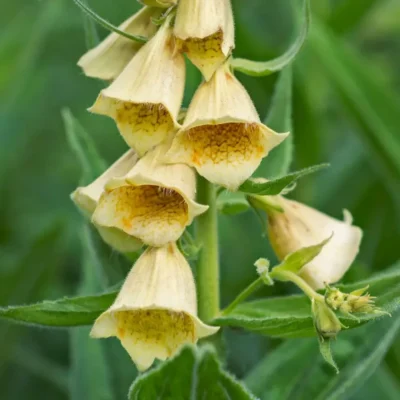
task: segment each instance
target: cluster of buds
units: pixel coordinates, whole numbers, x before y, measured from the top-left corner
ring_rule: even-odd
[[[230,70],[229,58],[234,46],[234,23],[230,0],[143,0],[143,8],[120,25],[119,29],[129,34],[149,38],[144,44],[113,33],[97,46],[82,56],[78,63],[87,76],[112,82],[98,96],[90,111],[113,118],[120,133],[130,149],[105,172],[88,186],[77,188],[72,195],[74,202],[89,217],[103,239],[116,250],[125,253],[136,252],[144,246],[149,246],[134,265],[113,305],[96,320],[91,335],[95,338],[117,336],[139,369],[144,370],[151,366],[155,358],[163,360],[172,355],[184,344],[215,333],[219,328],[206,325],[197,318],[197,296],[192,272],[188,263],[175,244],[195,217],[207,211],[207,206],[196,203],[196,172],[210,181],[232,190],[236,189],[252,174],[269,151],[285,139],[288,134],[278,134],[262,124],[248,93]],[[203,73],[204,81],[194,95],[181,126],[179,120],[185,85],[186,66],[183,54]]]

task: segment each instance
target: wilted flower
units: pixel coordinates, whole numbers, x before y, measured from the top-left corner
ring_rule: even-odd
[[[185,52],[190,60],[200,69],[206,80],[209,80],[218,67],[224,62],[234,47],[234,26],[233,15],[230,0],[180,0],[179,3],[174,28],[174,34],[177,39],[177,45],[180,50]]]
[[[95,103],[90,110],[95,113],[106,115],[114,119],[125,141],[141,155],[162,142],[179,128],[176,119],[180,109],[183,95],[185,79],[185,62],[182,55],[174,52],[172,30],[169,26],[170,18],[167,18],[163,25],[152,39],[142,47],[114,82],[107,88],[102,90]]]
[[[114,80],[121,73],[128,63],[143,45],[142,43],[126,38],[116,33],[111,33],[106,39],[83,55],[77,63],[83,70],[86,76],[107,80]],[[129,34],[150,37],[156,34],[157,26],[151,22],[151,18],[160,15],[160,10],[156,8],[144,7],[120,25],[119,29]]]
[[[83,187],[79,187],[70,195],[73,201],[87,217],[91,218],[94,211],[104,190],[106,182],[113,178],[121,177],[128,172],[137,162],[137,156],[133,150],[129,150],[98,178],[93,182],[87,186]],[[119,228],[97,226],[99,233],[105,242],[118,251],[125,253],[134,252],[142,247],[142,242],[118,229]]]
[[[362,235],[361,229],[351,225],[351,215],[346,210],[344,222],[332,218],[316,210],[298,202],[286,199],[280,195],[273,198],[275,204],[282,208],[284,212],[278,212],[266,208],[268,215],[268,232],[272,246],[278,257],[282,259],[287,255],[305,247],[312,246],[333,235],[329,242],[325,245],[320,254],[302,268],[299,275],[315,289],[323,288],[327,284],[336,282],[341,279],[352,263],[358,253]]]
[[[155,358],[163,360],[174,355],[181,346],[186,343],[196,343],[198,339],[215,333],[219,328],[206,325],[197,317],[197,306],[196,291],[192,273],[188,263],[173,243],[164,247],[147,249],[133,267],[113,305],[97,319],[91,332],[91,336],[95,338],[117,337],[139,369],[144,370],[151,366]]]
[[[105,192],[102,196],[93,215],[92,221],[98,226],[117,228],[151,246],[161,246],[167,243],[176,241],[182,234],[186,226],[190,224],[194,217],[206,211],[208,207],[195,203],[196,178],[193,170],[185,164],[166,165],[159,161],[164,151],[164,146],[160,146],[147,154],[128,172],[122,177],[108,181]]]
[[[318,334],[324,338],[332,338],[336,336],[340,332],[342,325],[338,318],[332,310],[323,302],[312,299],[312,312],[314,320],[314,324]]]
[[[246,90],[230,71],[227,63],[218,69],[210,81],[202,84],[194,95],[186,116],[182,129],[178,132],[166,157],[172,162],[182,162],[195,167],[200,175],[212,182],[234,190],[252,174],[269,151],[280,143],[286,138],[287,134],[279,135],[261,123],[256,110]]]

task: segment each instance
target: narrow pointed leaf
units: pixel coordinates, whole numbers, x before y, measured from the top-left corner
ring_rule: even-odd
[[[287,51],[277,58],[265,62],[246,60],[248,59],[233,59],[231,63],[233,69],[252,76],[265,76],[281,70],[286,66],[292,62],[302,47],[307,37],[311,20],[309,0],[304,0],[304,5],[303,20],[301,29],[292,45],[287,50]]]
[[[318,340],[320,353],[325,361],[337,372],[335,373],[339,373],[339,370],[337,365],[333,357],[331,349],[331,339],[323,338],[319,337]]]
[[[289,174],[285,176],[267,181],[261,182],[251,178],[243,183],[239,188],[239,191],[245,193],[249,194],[266,195],[276,195],[280,194],[283,190],[294,183],[299,179],[305,176],[316,172],[328,167],[330,164],[320,164],[297,171]]]
[[[149,372],[145,373],[134,381],[129,394],[129,400],[150,399],[156,398],[175,399],[189,399],[193,400],[212,399],[255,400],[255,398],[247,389],[247,388],[233,377],[222,369],[214,350],[209,346],[198,349],[192,346],[187,346],[175,357],[163,363],[158,367]]]

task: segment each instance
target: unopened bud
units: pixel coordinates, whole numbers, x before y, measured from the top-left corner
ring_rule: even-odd
[[[338,318],[335,314],[333,310],[324,303],[320,301],[313,299],[312,302],[312,310],[314,321],[315,327],[319,335],[324,338],[334,338],[341,330],[342,326]]]

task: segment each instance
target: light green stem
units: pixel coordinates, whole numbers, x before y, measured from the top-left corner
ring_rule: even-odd
[[[311,299],[318,301],[324,301],[324,296],[318,293],[313,289],[299,276],[292,272],[283,270],[275,269],[270,274],[271,279],[276,279],[284,281],[290,281],[295,284]]]
[[[208,211],[196,218],[197,226],[196,234],[198,243],[202,246],[199,256],[197,267],[197,285],[199,309],[199,317],[205,322],[209,322],[215,318],[219,313],[219,262],[218,239],[217,207],[216,204],[216,189],[210,182],[198,175],[197,201],[202,204],[210,206]]]
[[[226,315],[230,313],[236,306],[245,300],[252,294],[256,291],[261,288],[265,285],[262,278],[259,278],[253,282],[248,286],[236,297],[232,303],[231,303],[222,311],[221,315]]]

